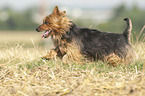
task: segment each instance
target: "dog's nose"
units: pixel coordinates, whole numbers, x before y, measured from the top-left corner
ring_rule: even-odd
[[[37,27],[36,30],[38,32],[40,32]]]

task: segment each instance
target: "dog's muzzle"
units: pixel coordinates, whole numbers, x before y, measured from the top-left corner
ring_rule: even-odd
[[[43,38],[47,38],[51,35],[52,31],[53,30],[46,30],[44,34],[43,33],[41,37]]]
[[[52,33],[52,29],[48,29],[50,30],[47,30],[44,32],[45,33],[40,36],[43,38],[48,38]],[[42,29],[39,27],[37,28],[36,29],[37,32],[41,32],[45,30],[43,29]]]

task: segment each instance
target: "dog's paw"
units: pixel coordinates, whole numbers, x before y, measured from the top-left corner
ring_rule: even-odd
[[[57,52],[54,50],[50,50],[47,54],[47,55],[40,57],[43,59],[48,60],[52,59],[56,59],[57,55]]]
[[[52,59],[46,56],[42,56],[41,59],[48,60]]]

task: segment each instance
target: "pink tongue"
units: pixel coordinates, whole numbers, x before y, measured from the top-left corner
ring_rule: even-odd
[[[42,36],[42,38],[46,38],[48,36],[49,32],[48,30],[47,32],[45,32]]]

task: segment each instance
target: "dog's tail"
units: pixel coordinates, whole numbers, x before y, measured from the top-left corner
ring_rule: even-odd
[[[130,41],[130,37],[132,28],[132,23],[130,18],[125,18],[123,19],[127,22],[127,26],[124,32],[123,33],[123,34],[126,38],[129,42]]]

